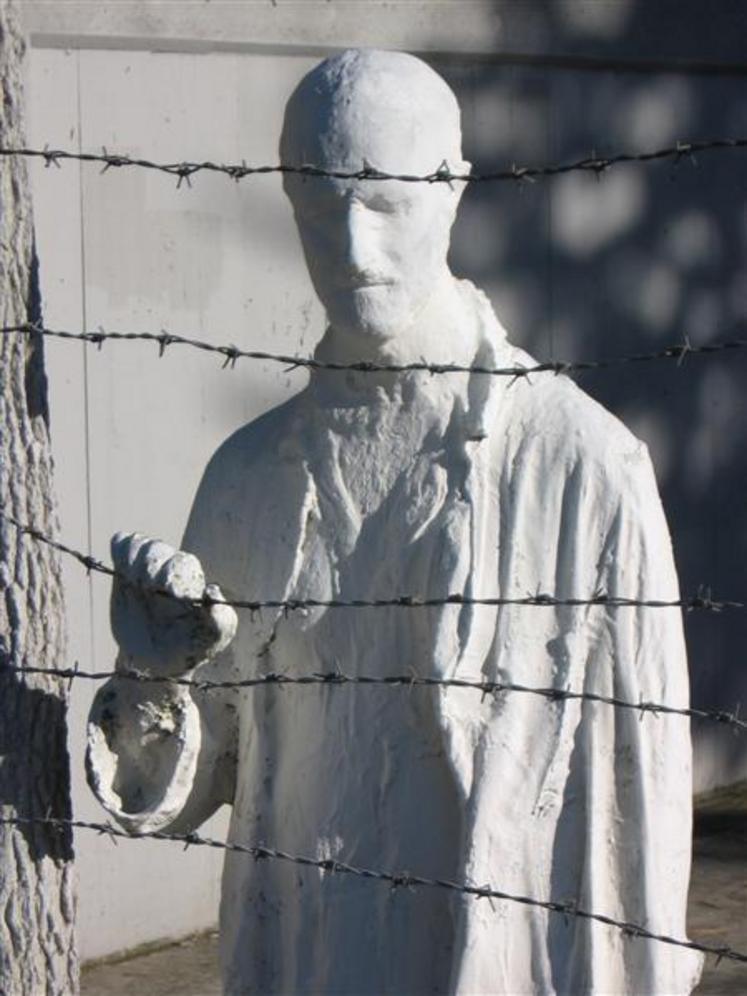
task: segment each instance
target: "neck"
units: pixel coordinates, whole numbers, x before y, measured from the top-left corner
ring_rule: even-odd
[[[323,343],[323,358],[343,363],[359,361],[386,364],[407,364],[424,360],[429,363],[454,363],[467,366],[473,359],[477,348],[478,332],[472,316],[465,307],[459,284],[451,273],[447,273],[427,302],[415,321],[388,336],[374,336],[360,329],[330,329]]]

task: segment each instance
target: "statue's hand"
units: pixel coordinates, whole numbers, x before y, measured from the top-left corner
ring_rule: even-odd
[[[223,597],[217,585],[205,583],[204,571],[197,557],[142,535],[117,533],[112,539],[111,549],[114,566],[119,576],[114,579],[111,601],[111,622],[113,634],[120,647],[119,666],[156,675],[180,675],[208,660],[227,647],[236,633],[237,619],[235,611],[227,605],[198,605],[188,603],[190,599],[201,599],[206,595],[219,601]],[[167,597],[163,592],[176,596],[180,601]]]

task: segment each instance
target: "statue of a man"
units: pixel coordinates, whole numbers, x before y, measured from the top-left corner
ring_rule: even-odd
[[[319,370],[300,394],[235,433],[216,453],[204,474],[180,551],[136,534],[113,538],[114,563],[135,585],[114,582],[112,617],[122,671],[229,681],[265,673],[423,676],[501,682],[684,706],[689,698],[681,621],[677,609],[474,605],[468,599],[549,591],[562,600],[601,592],[638,599],[678,597],[670,541],[645,446],[565,377],[508,378],[483,375]],[[185,831],[195,829],[224,802],[233,806],[229,839],[362,866],[497,887],[510,893],[562,902],[683,938],[690,857],[690,731],[681,716],[648,716],[602,703],[513,692],[484,697],[470,688],[339,684],[211,690],[114,679],[102,688],[92,709],[88,763],[91,785],[106,808],[128,829]],[[700,958],[688,950],[627,935],[619,929],[509,901],[491,902],[437,888],[390,889],[381,883],[228,852],[223,883],[220,941],[228,993],[685,993],[697,980]],[[464,184],[310,178],[288,173],[285,179],[313,283],[330,319],[317,359],[401,364],[421,360],[501,367],[532,364],[530,356],[508,344],[484,294],[447,267],[448,239]],[[325,61],[303,79],[288,103],[281,143],[282,162],[356,171],[366,164],[383,171],[430,173],[442,163],[463,172],[458,105],[446,83],[421,61],[399,52],[347,51]],[[186,608],[152,592],[160,587],[189,598],[374,600],[407,593],[437,599],[461,592],[469,604],[235,613],[228,606]]]

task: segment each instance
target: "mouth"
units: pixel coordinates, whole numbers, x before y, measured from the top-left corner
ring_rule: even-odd
[[[378,275],[366,274],[364,273],[351,278],[341,285],[342,290],[350,291],[365,290],[373,288],[390,286],[395,282],[390,278]]]

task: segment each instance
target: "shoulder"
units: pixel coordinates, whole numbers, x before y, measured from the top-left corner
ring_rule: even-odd
[[[636,438],[619,419],[590,397],[567,376],[544,371],[510,380],[504,377],[496,387],[494,453],[501,466],[525,467],[532,465],[543,474],[544,479],[559,485],[572,474],[613,489],[627,489],[630,485],[630,476],[653,477],[646,445]],[[531,368],[537,365],[535,358],[509,342],[504,329],[485,294],[463,280],[463,290],[476,313],[484,341],[491,344],[496,365],[514,368]]]
[[[228,484],[241,482],[248,475],[266,468],[272,463],[282,459],[284,444],[295,436],[303,423],[306,390],[302,392],[241,427],[226,439],[215,452],[208,463],[203,476],[201,488],[211,488],[217,485],[222,489]]]
[[[533,451],[557,473],[579,472],[602,487],[616,491],[628,492],[636,480],[653,482],[653,473],[647,447],[614,415],[593,399],[566,376],[541,373],[523,379],[515,385],[506,389],[505,402],[508,436],[513,437],[517,449]],[[521,350],[514,349],[513,363],[530,367],[535,361]]]
[[[293,475],[298,469],[298,462],[286,457],[287,446],[298,434],[302,425],[306,391],[302,392],[237,430],[223,442],[208,462],[195,495],[185,536],[185,548],[198,553],[219,548],[245,520],[246,508],[262,509],[275,503],[294,487]]]

